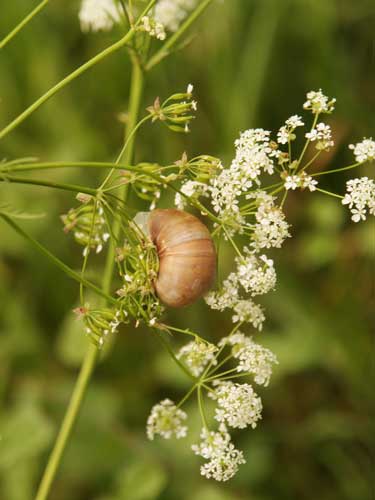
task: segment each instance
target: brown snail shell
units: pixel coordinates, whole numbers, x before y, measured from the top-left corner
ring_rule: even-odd
[[[149,223],[149,229],[151,240],[156,246],[159,258],[159,273],[154,284],[157,295],[162,302],[171,307],[181,307],[191,304],[207,292],[213,284],[216,273],[216,251],[209,230],[198,218],[184,211],[173,209],[157,209],[150,212]]]

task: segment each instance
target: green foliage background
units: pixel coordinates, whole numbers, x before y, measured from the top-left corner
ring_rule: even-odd
[[[265,299],[269,319],[258,340],[275,351],[280,361],[269,389],[262,391],[265,418],[256,430],[238,433],[234,438],[248,459],[236,478],[227,484],[216,484],[199,477],[199,460],[190,453],[187,442],[146,441],[144,427],[151,406],[164,397],[179,398],[189,382],[178,372],[149,331],[128,327],[119,334],[114,348],[98,367],[50,499],[57,500],[374,500],[374,251],[374,223],[348,224],[348,213],[333,199],[296,193],[288,198],[287,211],[295,235],[274,255],[279,273],[278,289]],[[240,130],[255,126],[276,130],[289,115],[300,112],[306,91],[320,88],[339,100],[332,122],[338,145],[325,161],[334,168],[349,164],[351,157],[346,144],[374,134],[374,8],[372,0],[225,0],[210,8],[198,24],[188,47],[166,60],[148,76],[143,109],[158,95],[164,97],[194,82],[200,109],[191,136],[176,137],[162,127],[148,125],[140,134],[136,154],[138,160],[175,161],[185,149],[190,155],[207,152],[230,162],[234,141]],[[77,374],[77,370],[87,342],[71,312],[77,301],[77,287],[2,224],[0,228],[0,500],[31,500]],[[110,58],[65,89],[1,143],[0,158],[35,156],[44,160],[106,160],[115,158],[121,144],[123,127],[117,116],[126,110],[130,70],[125,51]],[[51,85],[110,42],[115,34],[82,35],[77,18],[78,3],[55,1],[0,54],[0,125],[5,125]],[[46,212],[46,218],[24,223],[28,230],[70,265],[79,267],[80,249],[62,233],[59,215],[76,203],[71,195],[42,188],[0,184],[0,201],[18,208]],[[180,315],[172,313],[175,323],[197,329],[214,342],[228,331],[231,318],[209,313],[201,302]],[[3,4],[0,16],[0,39],[36,4],[35,0],[14,0]],[[98,172],[55,172],[42,175],[59,180],[98,185]],[[325,180],[327,189],[344,191],[346,176],[340,175]],[[194,405],[188,408],[192,422],[189,443],[197,439],[199,422]],[[373,175],[374,165],[361,168],[361,175]],[[133,207],[145,207],[131,197]]]

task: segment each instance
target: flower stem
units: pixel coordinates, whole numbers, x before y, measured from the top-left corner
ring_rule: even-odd
[[[144,78],[142,69],[137,59],[133,57],[132,62],[132,71],[129,106],[129,116],[125,132],[124,143],[127,143],[127,148],[124,153],[123,158],[119,157],[118,163],[123,159],[124,165],[131,164],[133,156],[135,139],[136,135],[132,133],[137,124],[140,106],[144,83]],[[104,273],[103,282],[103,289],[107,294],[110,289],[115,262],[115,249],[114,244],[111,244],[108,251]],[[119,196],[123,201],[126,201],[128,194],[128,186],[124,185],[120,191]],[[118,237],[120,229],[120,221],[115,219],[113,227],[113,233],[116,238]],[[126,140],[131,136],[130,141]]]
[[[48,4],[49,0],[42,0],[40,4],[36,7],[7,35],[0,42],[0,50],[4,48],[26,25]]]
[[[68,440],[70,436],[82,403],[90,379],[97,361],[99,354],[99,350],[91,343],[85,357],[74,389],[63,421],[53,449],[38,490],[36,495],[35,500],[46,500],[48,495],[62,456]]]

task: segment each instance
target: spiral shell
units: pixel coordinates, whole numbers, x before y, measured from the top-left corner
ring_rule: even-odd
[[[199,219],[192,215],[183,211],[174,209],[157,209],[150,212],[149,223],[149,231],[152,242],[156,245],[159,258],[159,272],[154,285],[157,295],[163,303],[171,307],[182,307],[193,303],[211,288],[216,274],[216,251],[209,230]]]

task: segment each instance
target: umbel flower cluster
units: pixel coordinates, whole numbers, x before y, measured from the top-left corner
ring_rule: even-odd
[[[341,199],[342,204],[349,207],[354,222],[364,221],[368,215],[375,215],[375,182],[366,176],[347,181],[347,193],[343,196],[319,188],[318,179],[324,172],[314,172],[315,160],[335,145],[331,128],[322,117],[333,112],[335,102],[320,90],[308,92],[303,109],[312,116],[309,127],[304,131],[306,118],[294,114],[274,133],[260,128],[243,131],[235,142],[234,158],[227,167],[216,157],[202,155],[189,159],[186,153],[172,164],[142,163],[122,169],[113,168],[99,188],[97,196],[78,195],[79,206],[62,217],[66,233],[71,230],[76,241],[84,247],[83,274],[91,253],[99,253],[107,243],[114,244],[118,281],[115,303],[112,308],[98,308],[86,303],[81,293],[81,305],[76,311],[84,322],[87,335],[99,346],[124,323],[147,324],[167,347],[174,360],[192,381],[192,387],[178,404],[167,398],[153,407],[147,422],[147,436],[152,440],[158,436],[167,439],[184,437],[189,433],[188,416],[182,406],[195,394],[202,421],[201,440],[191,450],[205,460],[200,474],[218,481],[229,480],[245,461],[242,451],[236,449],[231,437],[231,429],[254,429],[262,417],[262,403],[255,386],[268,387],[273,368],[278,362],[275,354],[255,340],[254,336],[264,328],[265,312],[257,298],[274,291],[277,281],[274,261],[267,254],[270,249],[279,249],[293,233],[284,213],[285,200],[292,191],[304,191],[312,195],[319,193]],[[158,253],[148,233],[148,213],[130,214],[128,208],[119,202],[115,192],[125,187],[131,190],[154,209],[166,190],[174,191],[177,209],[196,209],[206,218],[216,242],[232,247],[233,259],[230,272],[205,298],[206,304],[215,311],[230,311],[233,324],[233,330],[215,345],[202,338],[198,333],[180,329],[165,323],[165,308],[159,301],[154,284],[159,272]],[[198,106],[193,97],[193,86],[189,84],[185,92],[176,93],[162,102],[158,97],[146,110],[137,127],[148,121],[152,123],[159,122],[173,132],[188,132]],[[357,144],[348,146],[354,153],[355,163],[342,169],[347,170],[374,159],[375,144],[372,139],[365,139]],[[176,352],[164,337],[166,332],[187,334],[194,337]],[[207,414],[206,403],[208,399],[216,405],[211,415]],[[116,237],[114,228],[117,223],[120,227]]]
[[[176,32],[182,23],[193,9],[199,2],[199,0],[158,0],[153,10],[146,16],[142,17],[139,29],[145,32],[150,36],[163,41],[166,37],[168,32]],[[79,16],[82,31],[109,31],[116,25],[121,25],[124,21],[125,14],[124,7],[119,0],[82,0]],[[140,10],[141,6],[140,7],[136,10]],[[136,4],[140,2],[135,1]]]

